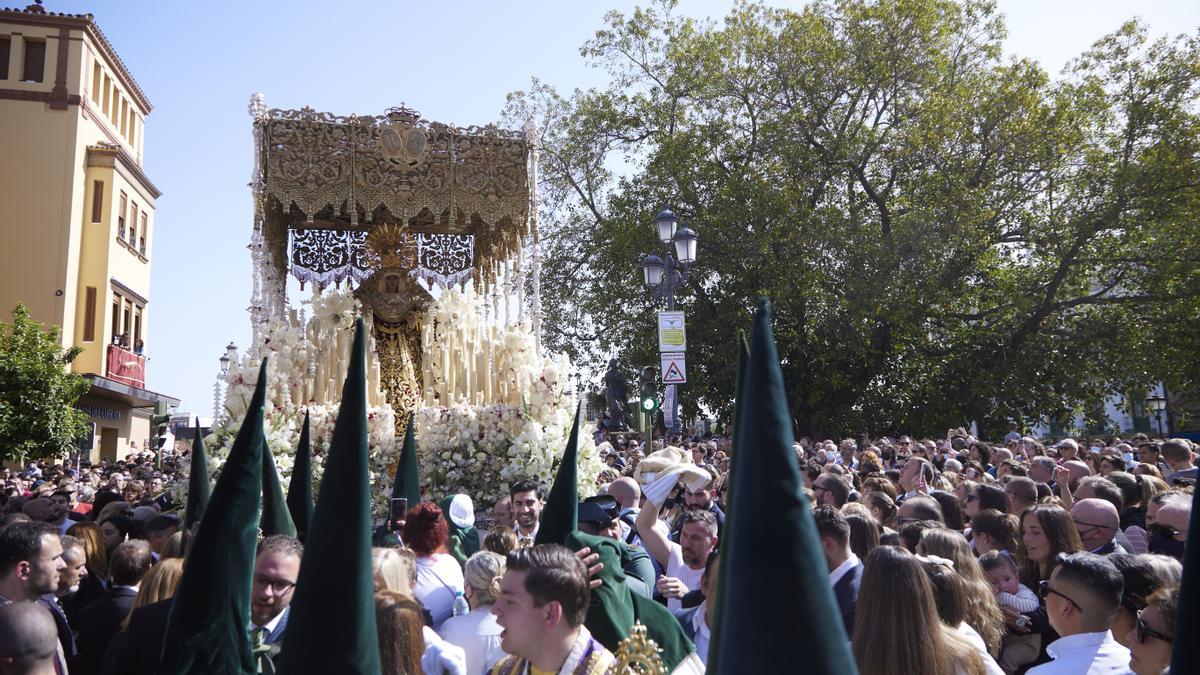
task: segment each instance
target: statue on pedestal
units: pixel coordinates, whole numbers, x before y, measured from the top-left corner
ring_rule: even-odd
[[[605,395],[608,413],[608,431],[622,431],[628,429],[628,380],[625,374],[621,371],[619,363],[616,359],[610,359],[609,368],[604,377],[606,391]]]

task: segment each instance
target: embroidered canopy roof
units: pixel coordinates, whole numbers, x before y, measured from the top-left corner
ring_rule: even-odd
[[[394,107],[381,116],[337,116],[312,110],[253,110],[257,148],[256,185],[266,247],[277,258],[286,246],[290,251],[286,265],[297,279],[322,284],[364,280],[377,268],[378,256],[367,247],[367,235],[380,225],[402,225],[408,230],[403,246],[415,251],[414,276],[438,284],[462,283],[476,273],[483,280],[494,279],[498,265],[518,254],[524,236],[532,232],[529,179],[530,140],[525,133],[491,126],[462,128],[425,120],[415,110]]]

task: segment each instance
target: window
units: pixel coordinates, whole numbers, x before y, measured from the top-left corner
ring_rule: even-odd
[[[118,216],[118,238],[124,240],[125,238],[125,219],[128,199],[125,192],[121,191],[120,196]]]
[[[11,38],[5,36],[0,38],[0,80],[7,80],[10,60]]]
[[[131,300],[126,299],[124,305],[124,310],[122,320],[122,335],[130,334],[133,311],[134,306]]]
[[[131,215],[129,221],[128,239],[127,240],[131,247],[136,245],[139,209],[136,201],[131,203]]]
[[[134,323],[134,330],[133,328],[131,347],[136,345],[136,343],[142,339],[143,308],[139,306],[135,308]]]
[[[118,342],[120,334],[120,315],[122,304],[122,297],[118,294],[114,292],[112,304],[111,327],[111,339],[114,344]]]
[[[141,218],[141,222],[139,242],[139,252],[142,256],[146,256],[146,243],[148,224],[147,213],[143,211]]]
[[[96,179],[93,183],[93,198],[91,220],[92,223],[100,223],[103,219],[103,204],[104,182]]]
[[[86,342],[95,341],[95,319],[97,299],[97,287],[86,287],[85,313],[83,339]]]
[[[111,117],[110,111],[111,109],[111,96],[112,90],[111,79],[109,75],[105,74],[102,87],[103,99],[102,109],[105,115]]]
[[[42,82],[44,78],[46,43],[42,41],[33,41],[27,38],[25,42],[22,80],[28,82]]]
[[[99,105],[102,85],[102,72],[100,64],[98,60],[93,66],[93,72],[91,86],[91,97],[93,102]]]
[[[122,136],[129,138],[129,107],[128,100],[121,98],[121,116],[120,127]]]

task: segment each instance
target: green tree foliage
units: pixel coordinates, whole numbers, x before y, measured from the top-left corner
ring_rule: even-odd
[[[1046,413],[1062,417],[1093,408],[1108,395],[1140,390],[1160,379],[1176,392],[1195,390],[1200,349],[1200,117],[1200,33],[1151,41],[1140,23],[1125,23],[1052,78],[1035,62],[1001,53],[1005,27],[992,2],[981,0],[844,0],[812,3],[800,12],[740,3],[720,24],[678,17],[669,1],[625,16],[614,12],[581,53],[612,76],[608,87],[563,95],[539,81],[508,98],[507,120],[537,119],[543,131],[541,162],[544,264],[542,279],[545,343],[593,364],[615,352],[630,366],[656,363],[652,301],[639,282],[641,256],[656,249],[652,214],[668,204],[700,235],[699,260],[679,303],[688,312],[689,378],[683,401],[730,414],[736,376],[736,328],[748,325],[756,296],[770,296],[789,397],[800,433],[928,431],[978,420],[990,429]]]
[[[86,415],[74,407],[78,399],[89,390],[89,384],[85,378],[68,370],[70,364],[82,350],[77,346],[63,351],[61,344],[61,330],[57,327],[46,329],[39,323],[30,319],[28,310],[21,304],[12,311],[12,324],[0,324],[0,461],[23,460],[53,456],[75,446],[78,439],[86,433]]]

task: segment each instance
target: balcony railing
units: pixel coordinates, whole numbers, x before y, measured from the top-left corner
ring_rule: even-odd
[[[121,383],[138,388],[145,388],[146,359],[144,355],[138,355],[129,350],[114,344],[108,345],[106,372],[106,377]]]

